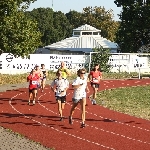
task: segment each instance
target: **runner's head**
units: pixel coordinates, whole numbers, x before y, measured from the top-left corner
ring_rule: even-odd
[[[38,65],[36,65],[35,68],[35,70],[39,70],[40,69]]]
[[[85,73],[86,73],[86,69],[85,68],[81,68],[83,69],[80,69],[77,71],[77,75],[80,77],[84,77]]]
[[[41,64],[41,68],[45,68],[45,65],[43,64]]]
[[[95,71],[99,70],[99,64],[95,64],[94,67],[93,71]]]
[[[61,68],[64,68],[65,66],[65,62],[62,61],[61,64]]]
[[[35,75],[36,71],[35,69],[32,69],[31,72],[32,75]]]
[[[58,70],[56,73],[57,78],[58,77],[61,77],[62,75],[61,71]]]

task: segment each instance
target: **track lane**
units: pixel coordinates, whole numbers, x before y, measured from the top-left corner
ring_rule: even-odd
[[[44,109],[43,110],[37,105],[33,107],[29,107],[30,110],[26,110],[26,109],[28,106],[25,106],[27,102],[25,99],[29,98],[23,94],[23,98],[20,94],[21,97],[17,97],[18,100],[16,100],[15,104],[13,100],[13,106],[17,107],[17,109],[21,109],[21,111],[26,111],[24,112],[27,116],[30,114],[32,114],[35,121],[37,121],[37,125],[39,121],[42,122],[45,128],[44,123],[46,126],[46,128],[49,124],[51,125],[55,123],[51,123],[55,121],[58,127],[57,128],[61,129],[61,131],[65,129],[66,130],[69,132],[68,134],[71,134],[72,134],[72,131],[73,130],[79,130],[79,119],[78,121],[80,111],[76,109],[76,113],[75,117],[78,122],[74,123],[73,128],[74,129],[69,129],[69,126],[67,129],[68,124],[68,120],[65,120],[63,125],[65,125],[66,126],[62,128],[62,124],[58,121],[55,120],[59,120],[58,119],[56,115],[58,114],[52,115],[51,111],[50,113],[52,119],[47,121],[46,117],[43,117],[41,116],[46,116],[47,113],[50,114],[48,112],[45,112],[46,108],[48,108],[53,109],[57,114],[57,106],[55,103],[55,101],[48,99],[52,96],[49,94],[48,95],[41,97],[40,102],[42,102],[42,104],[46,105]],[[96,136],[91,139],[95,139],[95,143],[97,142],[96,140],[101,141],[99,142],[105,143],[106,141],[106,146],[108,142],[108,138],[111,139],[114,139],[109,141],[112,143],[114,144],[109,144],[110,146],[117,145],[122,141],[124,143],[126,142],[121,140],[116,139],[120,142],[119,143],[117,142],[113,142],[115,140],[113,136],[113,138],[108,134],[108,136],[106,136],[107,134],[104,134],[99,131],[95,133],[95,129],[92,135],[91,133],[91,136],[85,135],[90,131],[92,130],[93,132],[93,129],[89,129],[88,125],[84,130],[82,128],[81,131],[87,131],[83,133],[85,134],[79,133],[77,131],[77,134],[82,136],[83,135],[86,137],[84,138],[83,136],[81,140],[79,136],[78,140],[80,141],[88,137],[90,138],[95,135]],[[96,114],[97,116],[94,115],[88,116],[91,115],[87,113],[86,115],[87,117],[87,121],[86,121],[88,124],[99,125],[97,120],[96,122],[97,117],[98,116],[97,113],[102,112],[97,110],[100,109],[100,110],[103,108],[106,112],[109,111],[102,107],[95,106],[92,105],[92,106],[89,105],[88,107],[90,110],[90,112],[92,112]],[[90,145],[94,146],[94,144],[87,144],[87,142],[90,143],[93,141],[89,142],[88,141],[83,144],[84,145],[90,149],[92,147],[88,145]],[[70,109],[70,105],[66,105],[66,109],[64,109],[68,112],[66,113],[67,115]],[[132,145],[135,147],[140,147],[138,143],[136,142],[135,141],[135,145],[133,141]],[[91,117],[95,119],[96,120],[90,121],[88,119],[88,117],[91,118]],[[127,148],[125,143],[124,146],[122,144],[122,149]],[[60,146],[60,143],[58,144],[54,142],[59,148],[60,149],[59,144]],[[24,101],[23,103],[19,100],[19,99],[23,99]],[[38,114],[38,111],[36,110],[40,110],[40,114]],[[106,126],[108,127],[110,123],[110,121]],[[44,113],[45,115],[40,116],[41,113],[42,114]],[[69,97],[68,96],[69,102],[71,98],[69,98],[71,95]],[[129,116],[129,120],[130,119],[133,117]],[[52,132],[54,132],[49,129],[47,130]],[[147,122],[148,125],[149,122],[145,121],[144,123],[145,123]],[[40,126],[38,124],[38,131]],[[109,80],[107,84],[110,84]],[[81,149],[80,145],[78,149]],[[68,136],[65,138],[69,139]],[[67,146],[68,144],[70,142],[67,142]],[[103,115],[104,115],[104,113],[100,114]],[[118,116],[118,112],[116,115],[117,116]],[[45,130],[42,132],[45,133]],[[115,113],[114,111],[114,115],[113,115],[114,117]],[[44,143],[44,139],[42,142]],[[73,142],[77,142],[76,140]],[[107,149],[106,147],[103,149]],[[138,117],[137,120],[139,120]],[[60,132],[61,134],[63,133],[61,132]],[[145,84],[147,83],[142,83]],[[20,104],[18,103],[21,102]],[[33,115],[36,114],[35,116]],[[120,118],[122,115],[121,113],[121,115]],[[70,132],[70,130],[71,130],[71,133]],[[56,132],[55,133],[57,136]],[[128,116],[127,114],[126,116]],[[39,118],[41,117],[43,118]],[[22,117],[21,119],[23,119]],[[22,122],[21,120],[20,122]],[[22,106],[24,107],[21,107]],[[89,111],[88,109],[87,110]],[[93,110],[94,108],[94,111]],[[109,112],[108,113],[109,115]],[[141,122],[141,119],[140,120]],[[50,123],[49,122],[50,120]],[[33,139],[33,136],[32,137]],[[55,141],[55,138],[54,139]]]

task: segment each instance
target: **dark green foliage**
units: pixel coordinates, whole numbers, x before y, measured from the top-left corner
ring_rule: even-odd
[[[150,23],[149,25],[150,19],[150,1],[148,0],[142,1],[144,0],[117,0],[113,2],[115,2],[117,6],[121,6],[123,10],[120,16],[121,21],[119,29],[116,35],[116,41],[119,45],[121,49],[121,52],[129,52],[133,53],[134,52],[136,53],[142,45],[145,45],[150,44]]]
[[[39,46],[40,42],[41,33],[39,32],[37,27],[37,23],[33,21],[24,15],[24,10],[28,5],[29,2],[33,2],[32,1],[28,1],[20,8],[20,4],[27,1],[23,0],[25,1],[17,0],[19,1],[5,0],[0,0],[0,48],[3,52],[7,53],[11,53],[15,55],[13,56],[20,56],[22,57],[27,56],[35,51],[35,49]]]
[[[109,72],[110,70],[110,64],[109,66],[108,61],[110,56],[110,52],[109,54],[110,50],[109,49],[97,48],[92,50],[94,51],[92,52],[99,52],[97,53],[92,53],[91,62],[91,69],[93,69],[95,64],[99,64],[100,66],[101,71],[105,72]]]

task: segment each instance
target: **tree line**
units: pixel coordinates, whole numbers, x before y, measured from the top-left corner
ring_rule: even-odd
[[[150,5],[148,0],[143,2],[143,0],[117,0],[113,2],[119,7],[122,7],[122,11],[120,14],[120,21],[115,21],[113,18],[113,10],[106,10],[103,6],[87,7],[83,8],[82,12],[71,10],[65,14],[60,11],[54,11],[50,8],[38,8],[31,11],[27,11],[31,3],[37,0],[0,0],[0,48],[1,52],[5,52],[14,54],[16,56],[27,56],[35,51],[38,47],[42,47],[59,41],[68,37],[72,36],[72,31],[73,29],[85,24],[88,24],[96,28],[101,30],[101,36],[113,42],[117,42],[120,47],[122,52],[136,52],[142,44],[148,44],[149,42],[150,24],[149,26],[150,18],[149,16],[150,12]]]
[[[73,29],[85,24],[88,24],[101,30],[101,35],[106,38],[112,41],[115,41],[115,34],[119,26],[119,23],[113,20],[113,10],[106,11],[104,7],[89,7],[83,8],[83,12],[79,12],[72,10],[65,14],[60,11],[54,11],[50,8],[38,8],[31,11],[27,11],[28,6],[29,8],[30,3],[36,0],[0,0],[0,14],[1,18],[0,27],[0,49],[4,52],[12,53],[17,56],[21,56],[23,57],[29,54],[34,52],[38,47],[42,47],[59,41],[68,37],[72,36],[72,31]]]

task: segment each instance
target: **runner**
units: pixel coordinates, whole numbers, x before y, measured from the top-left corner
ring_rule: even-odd
[[[99,70],[99,64],[95,64],[94,69],[92,70],[88,76],[89,78],[90,83],[91,81],[91,86],[93,89],[92,104],[95,105],[96,105],[96,101],[95,98],[96,100],[96,95],[99,88],[100,82],[100,81],[102,78],[102,74]]]
[[[39,66],[37,65],[35,66],[36,74],[40,77],[38,83],[38,88],[42,87],[41,86],[41,79],[43,78],[43,74],[42,71],[41,71]]]
[[[62,72],[62,76],[65,80],[69,75],[70,77],[70,70],[66,68],[66,66],[65,62],[61,62],[61,67],[57,70]]]
[[[64,117],[63,116],[62,109],[63,111],[66,101],[66,92],[69,87],[69,83],[67,79],[62,78],[62,73],[61,71],[57,71],[56,74],[57,78],[53,80],[53,82],[51,84],[51,88],[54,93],[55,91],[55,96],[58,103],[58,109],[61,119],[60,117],[60,121],[62,121]]]
[[[41,87],[43,93],[45,87],[46,79],[48,75],[48,71],[45,69],[45,65],[43,64],[41,64],[41,70],[40,68],[41,72],[42,70],[43,76],[41,79]]]
[[[28,77],[27,78],[27,82],[29,82],[29,100],[28,105],[30,105],[31,98],[33,97],[33,105],[35,105],[35,100],[37,95],[37,91],[38,85],[39,77],[36,73],[36,71],[37,70],[33,69],[32,70]]]
[[[69,125],[70,124],[74,123],[72,122],[72,118],[74,111],[76,108],[78,104],[79,103],[80,103],[82,112],[81,113],[81,117],[82,121],[81,126],[83,129],[85,126],[85,112],[86,98],[87,82],[87,78],[85,78],[85,75],[84,77],[86,70],[83,68],[84,69],[79,69],[77,72],[78,77],[75,80],[72,85],[74,89],[73,99],[72,97],[73,104],[72,107],[70,111],[69,121]]]

